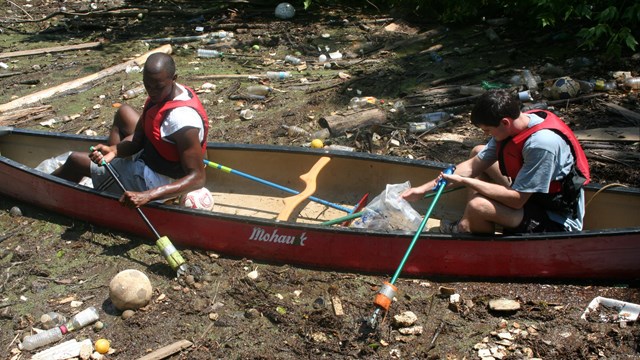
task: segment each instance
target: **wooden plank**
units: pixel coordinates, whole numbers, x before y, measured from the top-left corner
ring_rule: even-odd
[[[192,346],[194,344],[187,340],[181,340],[174,343],[161,348],[154,351],[144,356],[137,359],[138,360],[158,360],[163,359],[177,352]]]
[[[0,106],[0,114],[19,108],[23,106],[35,103],[47,98],[64,93],[64,92],[81,87],[87,84],[93,83],[103,78],[123,71],[129,66],[135,65],[142,66],[151,54],[159,52],[170,54],[172,50],[171,45],[164,45],[142,55],[139,57],[125,62],[121,64],[110,67],[88,76],[74,80],[46,89],[37,92],[17,99]]]
[[[100,42],[91,42],[87,43],[74,45],[60,46],[45,48],[18,51],[10,52],[6,52],[0,53],[0,59],[43,54],[56,52],[60,52],[77,50],[97,48],[103,44]]]
[[[598,141],[621,142],[635,142],[640,141],[640,128],[636,127],[612,127],[608,128],[600,128],[574,131],[574,133],[579,140],[584,141]]]

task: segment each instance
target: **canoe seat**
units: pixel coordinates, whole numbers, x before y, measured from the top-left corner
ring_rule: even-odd
[[[320,158],[313,166],[310,171],[300,176],[300,178],[306,185],[305,189],[301,192],[293,196],[288,197],[284,199],[285,207],[281,211],[276,218],[279,221],[291,221],[295,214],[296,218],[299,211],[294,213],[295,210],[316,191],[316,179],[319,173],[330,160],[330,158],[325,156]]]

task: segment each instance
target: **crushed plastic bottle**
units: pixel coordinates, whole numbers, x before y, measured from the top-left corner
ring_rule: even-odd
[[[48,330],[58,326],[63,325],[67,322],[67,320],[65,316],[56,312],[48,312],[50,313],[43,314],[40,319],[43,328]]]
[[[287,130],[287,134],[291,137],[306,136],[304,137],[309,136],[309,132],[306,130],[300,127],[294,125],[290,126],[286,125],[282,125],[283,128]]]
[[[313,139],[319,139],[323,140],[327,139],[331,136],[330,131],[328,128],[323,128],[319,130],[312,133],[310,137]]]
[[[222,57],[223,53],[216,50],[210,49],[198,49],[197,51],[197,55],[198,57],[207,58],[211,58]]]
[[[336,144],[332,144],[325,146],[325,148],[333,150],[344,151],[352,152],[355,151],[355,148],[348,146]]]
[[[292,76],[290,72],[285,71],[277,72],[272,71],[268,71],[267,73],[266,71],[266,76],[271,80],[285,80],[291,77]]]
[[[371,108],[375,106],[380,103],[376,97],[369,96],[367,97],[355,97],[351,98],[349,104],[349,108],[356,110],[362,109]]]
[[[36,334],[25,337],[21,343],[20,346],[21,349],[29,351],[61,340],[68,331],[67,330],[64,325],[62,326],[56,327]]]
[[[80,312],[75,315],[67,322],[66,327],[67,331],[74,331],[93,323],[99,319],[99,315],[95,307],[92,306]]]
[[[409,132],[414,133],[420,133],[428,131],[438,126],[434,123],[429,121],[425,121],[423,122],[408,122],[409,130]]]
[[[247,88],[247,93],[251,95],[265,96],[272,92],[273,88],[263,85],[252,85]]]
[[[298,65],[302,62],[300,58],[290,55],[286,55],[284,61],[293,65]]]

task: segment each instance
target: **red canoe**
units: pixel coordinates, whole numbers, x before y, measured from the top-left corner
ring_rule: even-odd
[[[394,273],[414,236],[409,230],[374,230],[321,224],[343,216],[368,192],[371,199],[384,190],[386,185],[402,183],[408,180],[415,185],[434,177],[447,165],[387,156],[288,147],[210,143],[207,158],[230,168],[223,171],[207,168],[207,187],[215,197],[214,211],[194,210],[175,205],[155,204],[145,207],[144,212],[160,234],[168,236],[177,246],[210,250],[224,255],[331,270],[384,274]],[[640,276],[640,190],[621,187],[604,188],[595,185],[588,188],[585,231],[574,233],[554,233],[520,236],[491,236],[453,235],[423,232],[403,268],[402,277],[442,277],[497,279],[540,279],[636,281]],[[70,150],[84,151],[104,139],[0,127],[0,194],[58,213],[109,228],[149,238],[154,237],[135,211],[120,206],[116,196],[99,193],[88,187],[62,180],[34,169],[42,161]],[[310,171],[322,156],[331,159],[318,173],[314,199],[288,221],[276,221],[285,206],[284,198],[292,196],[277,187],[301,191],[306,187],[299,176]],[[436,226],[440,218],[454,219],[460,216],[465,200],[464,190],[442,194],[427,226]],[[426,212],[430,202],[426,200],[414,205],[422,215]]]

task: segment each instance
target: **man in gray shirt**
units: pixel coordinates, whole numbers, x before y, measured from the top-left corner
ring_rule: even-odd
[[[582,230],[584,211],[584,193],[581,187],[589,181],[589,170],[585,155],[577,140],[569,128],[551,112],[542,111],[527,113],[520,113],[520,103],[516,96],[505,90],[491,90],[480,97],[472,112],[471,121],[492,138],[486,145],[475,147],[471,158],[457,165],[455,172],[450,175],[442,174],[437,178],[420,186],[405,191],[401,196],[410,201],[418,200],[428,191],[434,188],[439,178],[445,178],[450,185],[462,185],[471,190],[469,200],[461,219],[454,222],[442,221],[440,228],[441,232],[450,233],[462,232],[485,233],[494,233],[496,225],[502,226],[505,233],[521,233]]]

